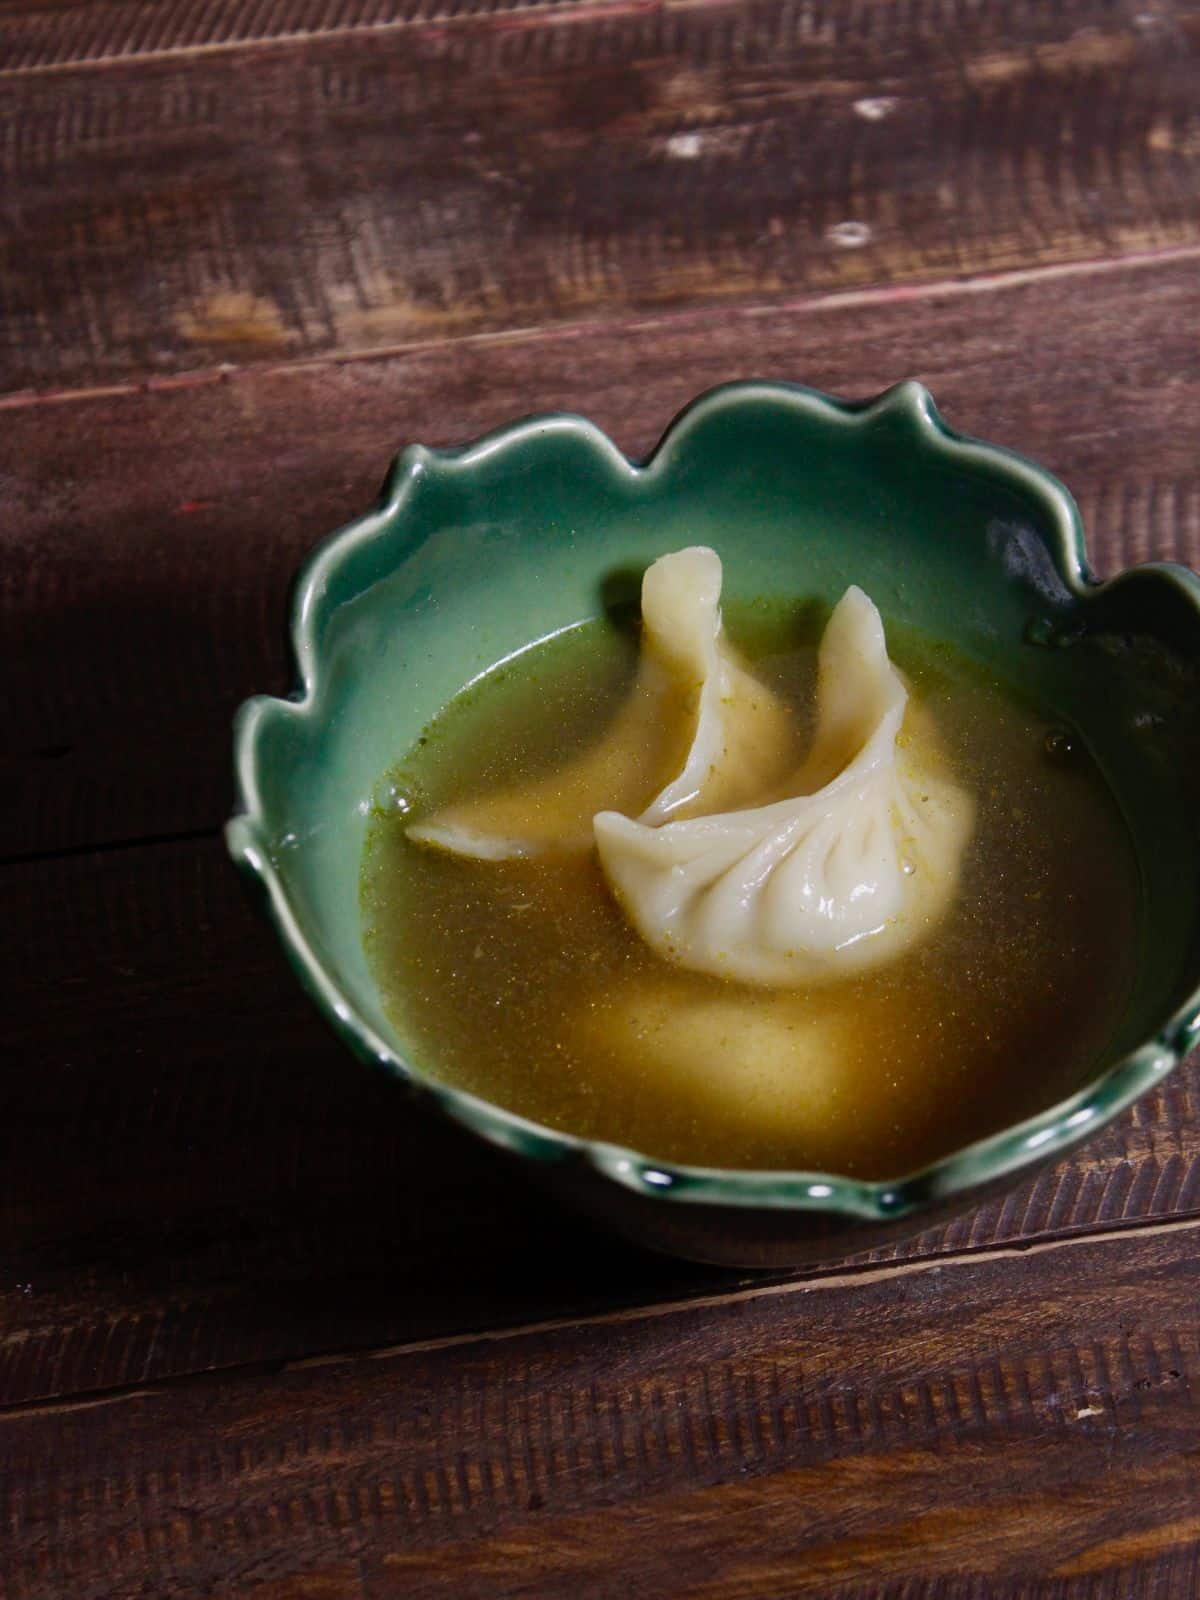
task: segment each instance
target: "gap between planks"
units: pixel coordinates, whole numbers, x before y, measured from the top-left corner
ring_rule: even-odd
[[[716,308],[708,304],[666,314],[616,316],[539,324],[399,343],[355,352],[329,352],[287,361],[224,364],[171,375],[131,380],[115,384],[48,390],[19,390],[0,396],[0,411],[179,391],[258,377],[282,377],[356,364],[386,361],[436,350],[585,339],[595,331],[620,331],[632,336],[660,329],[700,325],[714,317],[750,319],[774,315],[808,316],[859,308],[986,295],[1062,280],[1087,280],[1114,272],[1142,270],[1200,260],[1199,242],[966,277],[885,285],[869,288],[775,298]]]
[[[116,838],[0,854],[0,872],[3,868],[43,864],[83,856],[96,856],[118,852],[220,840],[224,825],[219,822],[182,830]],[[230,816],[241,814],[230,800]]]
[[[499,1329],[463,1333],[378,1347],[335,1351],[288,1360],[245,1363],[173,1375],[154,1382],[79,1393],[52,1400],[0,1405],[0,1429],[7,1421],[23,1421],[41,1416],[69,1414],[156,1396],[177,1389],[254,1377],[281,1377],[288,1374],[367,1361],[387,1361],[469,1347],[515,1343],[519,1340],[575,1330],[596,1330],[766,1300],[813,1294],[871,1283],[876,1284],[964,1266],[975,1267],[1081,1246],[1099,1247],[1127,1241],[1132,1234],[1144,1239],[1200,1232],[1200,1213],[1156,1223],[1140,1223],[983,1249],[967,1249],[899,1263],[835,1269],[806,1278],[792,1279],[588,1315],[570,1315]]]

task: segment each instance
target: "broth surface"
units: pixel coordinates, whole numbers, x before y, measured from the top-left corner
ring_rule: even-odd
[[[1098,1068],[1132,978],[1139,884],[1128,836],[1115,804],[1085,750],[945,648],[888,628],[889,652],[936,721],[957,781],[973,795],[978,812],[955,906],[924,943],[879,970],[810,988],[767,991],[668,966],[639,939],[614,902],[594,855],[478,863],[409,843],[404,828],[440,805],[555,768],[596,739],[629,689],[637,663],[636,633],[593,622],[536,647],[498,669],[449,706],[385,785],[369,831],[361,883],[366,949],[387,1009],[413,1062],[431,1075],[555,1128],[628,1146],[659,1159],[710,1166],[830,1170],[865,1178],[894,1177],[1041,1109],[1079,1088]],[[819,628],[810,614],[727,605],[726,628],[758,673],[795,706],[798,750],[812,732]]]

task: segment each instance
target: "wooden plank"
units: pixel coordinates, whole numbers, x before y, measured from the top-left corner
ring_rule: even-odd
[[[1030,452],[1061,473],[1080,496],[1102,569],[1155,555],[1200,563],[1200,490],[1194,424],[1200,409],[1200,345],[1185,332],[1200,323],[1200,253],[1176,259],[838,300],[761,305],[720,319],[701,312],[558,329],[515,339],[466,340],[375,360],[250,372],[184,387],[0,409],[0,626],[7,691],[0,701],[0,857],[213,828],[229,808],[229,717],[244,696],[287,688],[284,617],[288,579],[309,544],[368,504],[391,454],[406,441],[457,442],[533,409],[585,410],[634,455],[647,451],[671,414],[702,388],[740,374],[797,379],[838,392],[864,395],[911,374],[927,379],[954,425]]]
[[[447,15],[411,26],[323,32],[314,0],[247,8],[245,47],[161,54],[155,41],[224,36],[231,8],[96,6],[93,37],[75,34],[79,8],[9,17],[16,30],[38,23],[40,40],[12,41],[15,66],[109,50],[104,70],[83,64],[1,79],[0,389],[47,388],[401,343],[588,315],[956,276],[1197,242],[1200,112],[1194,92],[1200,4],[1129,14],[1102,0],[1035,9],[1019,0],[961,6],[952,26],[935,0],[806,5],[787,0],[713,0],[679,5],[586,4],[514,13]],[[403,4],[373,14],[403,20]],[[287,39],[289,13],[305,36]]]
[[[355,1063],[310,1010],[215,841],[107,853],[0,869],[0,900],[7,909],[1,959],[11,979],[0,1109],[0,1405],[235,1365],[265,1366],[326,1350],[363,1347],[671,1299],[735,1282],[734,1276],[652,1259],[578,1223],[480,1145],[414,1111],[398,1086]],[[1200,1062],[1194,1062],[1065,1163],[908,1244],[865,1257],[876,1266],[1200,1213]]]
[[[374,34],[424,23],[444,24],[511,12],[548,12],[587,0],[256,0],[210,0],[200,9],[183,0],[82,0],[0,0],[0,77],[23,76],[73,66],[104,67],[134,59],[140,62],[168,55],[192,55],[302,39],[354,35],[366,42]]]
[[[722,1600],[783,1596],[814,1600],[1097,1599],[1118,1595],[1191,1597],[1200,1578],[1200,1350],[1192,1307],[1200,1257],[1200,1224],[732,1296],[703,1306],[459,1346],[328,1362],[240,1380],[183,1384],[0,1417],[0,1511],[9,1530],[5,1578],[11,1600],[120,1600],[148,1594],[427,1600],[671,1594]]]

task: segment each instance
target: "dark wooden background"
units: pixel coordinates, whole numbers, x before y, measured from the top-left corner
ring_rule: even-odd
[[[955,425],[1037,455],[1076,490],[1102,570],[1158,555],[1200,563],[1200,4],[1155,0],[217,0],[0,0],[0,1434],[0,1595],[18,1600],[221,1595],[252,1600],[682,1595],[712,1600],[1109,1600],[1200,1595],[1200,1078],[1193,1064],[1058,1169],[906,1247],[817,1273],[762,1281],[652,1259],[549,1208],[489,1152],[413,1115],[400,1091],[359,1071],[309,1011],[226,863],[217,830],[230,805],[229,717],[246,693],[285,687],[284,606],[288,577],[312,541],[365,506],[398,446],[459,441],[526,411],[578,408],[640,454],[695,391],[732,376],[783,376],[855,396],[919,375]]]

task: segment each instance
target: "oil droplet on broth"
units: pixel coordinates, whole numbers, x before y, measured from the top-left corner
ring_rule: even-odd
[[[956,906],[926,941],[888,967],[817,989],[766,992],[674,968],[655,957],[623,920],[591,855],[482,864],[418,848],[404,837],[409,821],[448,801],[550,770],[597,737],[628,690],[636,664],[636,639],[598,624],[549,641],[451,705],[383,786],[364,858],[362,901],[369,959],[388,1011],[417,1064],[433,1075],[553,1127],[630,1146],[658,1159],[716,1166],[835,1170],[862,1177],[892,1177],[1030,1114],[1073,1091],[1101,1057],[1131,979],[1128,932],[1137,914],[1136,874],[1130,844],[1114,803],[1076,736],[1041,720],[942,648],[889,631],[893,654],[938,726],[958,781],[974,795],[979,811]],[[784,645],[776,619],[727,606],[726,626],[764,678],[793,704],[802,737],[811,729],[816,639]]]

